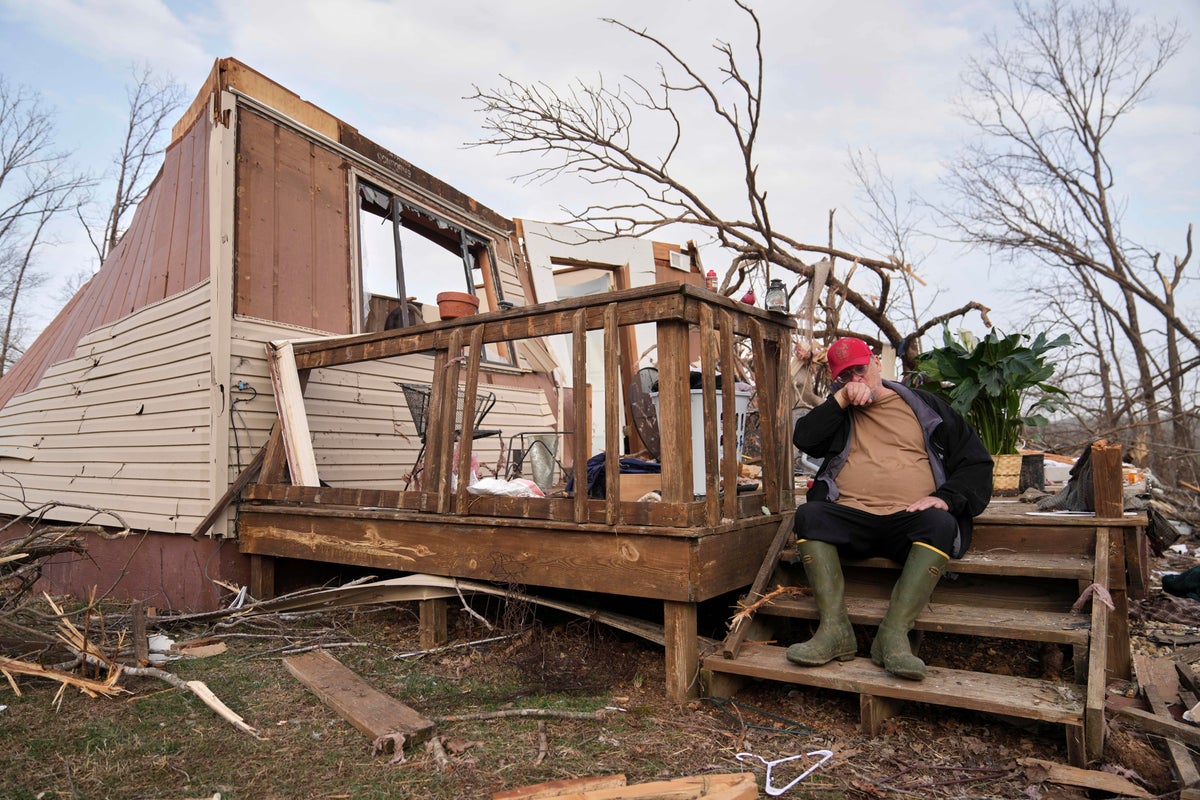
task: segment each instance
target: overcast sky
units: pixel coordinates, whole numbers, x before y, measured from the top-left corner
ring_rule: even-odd
[[[233,56],[357,128],[360,132],[508,217],[562,220],[560,205],[578,205],[582,188],[569,180],[536,186],[510,180],[532,164],[463,144],[481,138],[481,117],[467,97],[474,86],[497,87],[500,73],[520,81],[542,81],[561,89],[573,78],[652,77],[659,55],[599,17],[614,17],[677,43],[685,54],[711,63],[711,43],[719,37],[749,56],[751,27],[730,0],[535,0],[414,2],[410,0],[0,0],[0,71],[8,81],[35,89],[57,113],[60,145],[76,151],[80,165],[98,173],[107,168],[122,135],[132,63],[149,64],[158,74],[173,76],[194,97],[216,57]],[[824,241],[830,208],[848,230],[859,202],[847,152],[869,147],[900,189],[934,197],[939,170],[968,132],[950,108],[965,60],[988,31],[1009,31],[1016,15],[1004,0],[774,0],[755,3],[763,23],[767,63],[760,179],[769,190],[776,225],[803,240]],[[1200,0],[1139,0],[1134,5],[1147,17],[1176,18],[1193,39],[1155,83],[1154,97],[1132,115],[1113,143],[1119,186],[1130,199],[1129,218],[1150,248],[1179,254],[1187,223],[1199,221],[1200,91]],[[974,298],[997,308],[999,325],[1013,324],[998,288],[1019,283],[1007,269],[943,243],[917,269],[933,286],[945,290],[940,307]],[[697,141],[680,173],[715,197],[738,197],[741,177],[708,118],[690,111],[685,119]],[[65,231],[63,244],[43,257],[42,266],[57,280],[88,265],[86,250]],[[729,258],[706,246],[703,259],[720,270]]]

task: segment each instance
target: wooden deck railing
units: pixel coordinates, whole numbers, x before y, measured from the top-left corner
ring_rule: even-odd
[[[427,425],[423,489],[398,493],[397,506],[445,514],[532,517],[586,524],[642,524],[682,527],[714,526],[748,517],[779,513],[793,507],[790,435],[792,395],[789,379],[791,318],[748,306],[703,289],[679,284],[666,284],[488,313],[400,330],[292,344],[295,368],[301,381],[314,369],[427,352],[434,353],[432,416]],[[604,331],[605,500],[592,500],[587,495],[588,436],[574,435],[571,456],[575,490],[572,498],[508,498],[470,495],[463,480],[452,490],[451,473],[468,474],[473,440],[461,436],[457,464],[453,464],[456,419],[472,419],[479,382],[481,357],[487,345],[558,334],[572,334],[573,416],[558,423],[563,430],[588,431],[586,332]],[[619,487],[621,447],[621,403],[627,402],[620,369],[622,359],[635,359],[638,354],[622,352],[620,327],[648,323],[657,326],[659,385],[659,417],[663,503],[622,503]],[[717,375],[735,377],[735,346],[739,337],[749,346],[761,433],[762,479],[759,491],[739,495],[736,447],[729,446],[718,456],[718,441],[735,442],[735,392],[717,390]],[[689,353],[694,334],[699,336],[703,419],[692,419]],[[705,487],[693,486],[693,429],[702,426]],[[456,405],[461,396],[465,406],[458,415]],[[721,419],[720,429],[707,421]],[[337,496],[326,488],[323,497]]]

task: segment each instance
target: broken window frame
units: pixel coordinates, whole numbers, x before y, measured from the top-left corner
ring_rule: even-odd
[[[353,193],[355,201],[358,250],[358,276],[362,289],[366,288],[364,270],[362,224],[366,214],[392,221],[397,299],[402,301],[410,295],[406,283],[402,229],[416,234],[452,254],[457,251],[463,267],[462,284],[446,290],[461,290],[481,299],[481,310],[495,310],[503,297],[495,253],[490,239],[407,199],[381,182],[356,173]],[[491,365],[516,366],[512,357],[513,349],[504,343],[486,346],[481,359]],[[407,301],[399,303],[403,327],[414,324]],[[359,315],[358,325],[364,325],[366,308]]]

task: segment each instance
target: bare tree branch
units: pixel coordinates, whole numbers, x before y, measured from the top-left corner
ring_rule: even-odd
[[[1168,483],[1182,475],[1167,451],[1194,451],[1195,422],[1186,413],[1200,396],[1200,329],[1178,297],[1187,280],[1191,249],[1189,226],[1185,255],[1166,265],[1159,255],[1123,236],[1121,222],[1127,202],[1118,192],[1107,140],[1119,123],[1147,96],[1149,86],[1186,41],[1174,23],[1144,25],[1115,0],[1056,1],[1040,4],[1019,0],[1016,6],[1021,26],[1010,42],[988,37],[985,52],[969,64],[960,111],[979,136],[952,164],[945,184],[955,199],[944,215],[961,240],[1017,259],[1030,259],[1048,269],[1028,271],[1030,297],[1047,312],[1040,317],[1050,325],[1072,328],[1087,350],[1066,379],[1093,386],[1097,407],[1076,409],[1081,421],[1097,429],[1147,431],[1148,441],[1127,440]],[[1195,481],[1199,464],[1194,460],[1186,471]]]
[[[882,340],[899,350],[907,336],[893,317],[892,275],[912,276],[911,269],[896,252],[877,259],[828,244],[804,242],[774,227],[766,189],[760,179],[757,148],[764,102],[762,27],[756,12],[742,0],[733,1],[753,33],[751,55],[742,58],[730,41],[718,41],[712,45],[718,57],[714,71],[704,71],[663,38],[615,19],[605,20],[647,46],[661,58],[653,84],[628,76],[615,85],[601,76],[592,83],[577,80],[561,91],[541,82],[523,83],[503,75],[498,89],[475,88],[471,97],[483,115],[483,137],[472,145],[493,147],[503,154],[522,156],[535,165],[516,177],[535,184],[571,175],[607,192],[605,200],[567,212],[572,220],[611,235],[646,235],[679,224],[705,229],[732,257],[721,290],[731,294],[747,281],[763,280],[773,267],[793,276],[792,292],[801,295],[815,278],[822,282],[815,293],[824,328],[833,329],[843,306],[855,310],[860,328],[879,330]],[[718,129],[726,138],[728,158],[740,166],[742,189],[706,196],[700,189],[702,182],[679,161],[686,131]],[[699,101],[708,125],[690,119],[685,127],[681,115],[690,101]],[[846,268],[813,269],[823,259],[846,262]]]

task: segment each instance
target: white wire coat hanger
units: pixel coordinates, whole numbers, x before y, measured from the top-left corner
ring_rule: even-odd
[[[756,754],[747,752],[737,753],[736,758],[740,761],[744,761],[748,758],[756,758],[765,765],[766,769],[764,789],[768,795],[778,796],[788,791],[807,777],[831,758],[833,754],[831,750],[817,750],[805,753],[770,761]],[[804,758],[811,758],[821,756],[819,761],[809,766],[806,770],[783,787],[775,787],[771,785],[773,767],[781,764]]]

